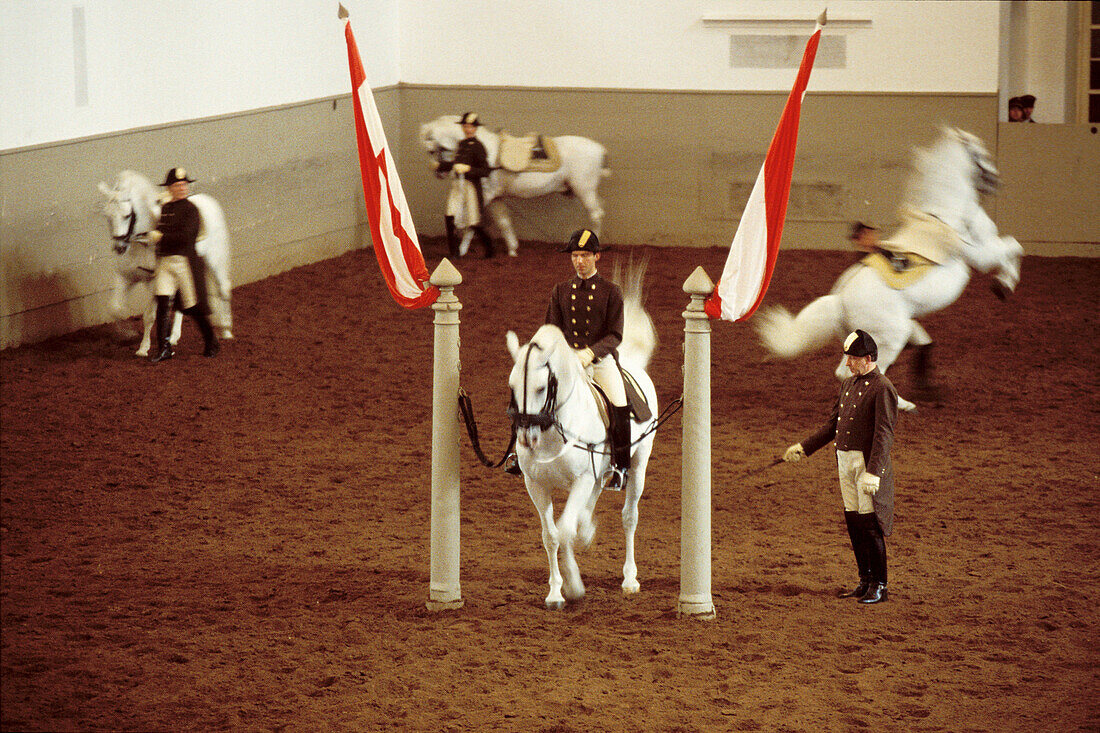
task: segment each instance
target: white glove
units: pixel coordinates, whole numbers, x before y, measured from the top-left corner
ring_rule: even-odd
[[[471,168],[470,165],[463,163],[456,163],[453,167],[454,172],[460,175],[464,175],[469,172]]]
[[[591,348],[587,347],[585,348],[576,350],[575,352],[580,360],[583,367],[587,368],[594,360],[594,353]]]
[[[429,160],[428,167],[433,171],[437,171],[440,166],[440,162],[433,158]]]
[[[146,234],[144,238],[146,242],[150,245],[155,245],[162,239],[163,235],[160,231],[155,229],[150,231]]]
[[[796,463],[807,456],[801,444],[793,444],[785,452],[783,456],[783,462]]]
[[[857,487],[860,492],[873,497],[878,491],[880,483],[880,477],[865,471],[859,477],[857,481]]]

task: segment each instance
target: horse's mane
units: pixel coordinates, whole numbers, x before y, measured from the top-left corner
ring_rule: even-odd
[[[135,171],[127,169],[119,172],[114,185],[114,190],[120,193],[128,192],[151,210],[155,207],[158,191],[151,181],[143,175]]]
[[[979,202],[977,187],[977,168],[971,153],[971,149],[985,157],[989,157],[979,139],[966,132],[952,128],[942,128],[940,137],[928,148],[916,148],[913,152],[914,161],[913,170],[907,183],[905,201],[918,210],[926,212],[945,220],[955,220],[961,212],[968,211]]]

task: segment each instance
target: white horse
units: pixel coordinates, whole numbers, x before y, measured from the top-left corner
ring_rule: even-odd
[[[890,252],[889,266],[901,278],[907,273],[913,276],[909,282],[902,278],[890,285],[877,268],[860,263],[843,272],[830,294],[812,301],[793,318],[784,308],[773,308],[761,313],[755,324],[764,346],[774,355],[784,358],[796,357],[859,328],[871,334],[878,347],[878,365],[884,372],[908,344],[918,348],[914,372],[918,389],[927,388],[928,351],[933,341],[915,319],[937,311],[955,302],[968,283],[971,268],[995,275],[995,291],[1002,299],[1018,285],[1023,249],[1014,237],[999,235],[996,226],[980,205],[979,195],[995,191],[998,174],[984,145],[977,137],[957,129],[944,127],[938,140],[929,149],[915,151],[915,169],[910,178],[901,228],[881,245]],[[842,358],[836,373],[842,379],[850,375]],[[908,411],[916,408],[912,402],[899,398],[899,407]],[[927,272],[921,277],[914,267]]]
[[[112,238],[116,273],[109,310],[116,319],[126,318],[130,293],[137,288],[142,296],[143,336],[136,355],[147,357],[151,343],[151,332],[155,319],[156,306],[152,291],[152,281],[155,264],[154,248],[147,241],[147,233],[156,227],[161,208],[160,192],[145,176],[130,170],[119,172],[112,188],[101,182],[98,188],[107,198],[103,208]],[[228,232],[223,211],[215,199],[205,194],[196,194],[189,197],[199,210],[202,220],[202,230],[195,249],[206,264],[208,300],[212,310],[211,321],[223,339],[232,339],[230,260]],[[182,315],[176,311],[170,341],[174,345],[180,338]]]
[[[611,460],[608,436],[584,368],[560,330],[554,325],[543,325],[529,343],[521,347],[514,332],[508,332],[506,342],[515,363],[509,378],[518,462],[542,525],[542,539],[550,566],[549,593],[544,603],[550,610],[562,610],[566,599],[573,601],[583,598],[585,589],[575,557],[575,547],[587,547],[595,535],[594,508],[602,490],[601,476],[609,469]],[[622,512],[625,545],[622,590],[629,595],[640,591],[634,555],[634,537],[638,519],[638,509],[656,428],[657,398],[654,386],[645,369],[657,343],[652,321],[641,305],[641,277],[643,268],[627,273],[624,295],[625,330],[618,352],[622,366],[635,377],[653,414],[646,422],[631,421],[632,453]],[[567,491],[567,498],[558,520],[554,521],[553,490]],[[559,569],[559,549],[563,556],[563,569]]]
[[[561,160],[560,168],[552,172],[513,172],[499,167],[500,135],[479,125],[476,136],[485,146],[489,164],[494,170],[486,180],[484,201],[486,209],[492,217],[505,240],[509,255],[516,256],[519,245],[508,210],[502,198],[532,198],[554,193],[576,195],[589,213],[592,230],[599,236],[604,212],[597,191],[601,178],[610,174],[606,161],[606,151],[604,146],[588,138],[577,136],[561,136],[552,138]],[[456,115],[445,115],[422,125],[420,129],[420,141],[432,159],[452,161],[459,142],[465,137]],[[474,232],[467,227],[458,251],[464,255],[467,250]]]

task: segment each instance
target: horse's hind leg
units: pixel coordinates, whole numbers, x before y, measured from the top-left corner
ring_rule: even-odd
[[[486,207],[492,217],[506,244],[508,255],[514,257],[518,256],[518,248],[519,244],[509,212],[505,205],[497,199],[493,199]]]
[[[227,272],[222,268],[212,267],[208,269],[209,277],[215,287],[211,291],[217,294],[209,300],[213,312],[211,321],[218,327],[220,339],[232,339],[231,286]]]
[[[595,185],[590,188],[574,187],[574,191],[577,193],[578,197],[589,213],[592,231],[598,236],[600,236],[602,227],[602,221],[604,214],[604,210],[601,202],[596,192]]]
[[[565,600],[561,592],[563,581],[558,562],[558,555],[559,541],[557,529],[553,519],[553,507],[550,493],[540,487],[534,486],[528,481],[527,490],[540,519],[542,530],[542,539],[549,565],[550,574],[549,583],[550,590],[544,602],[547,609],[552,610],[561,610],[564,606]]]
[[[624,557],[622,590],[626,595],[640,592],[640,584],[637,578],[637,568],[635,560],[635,535],[638,522],[638,507],[644,488],[646,469],[652,444],[643,441],[638,447],[633,457],[633,467],[629,475],[622,513],[622,523],[624,534]]]

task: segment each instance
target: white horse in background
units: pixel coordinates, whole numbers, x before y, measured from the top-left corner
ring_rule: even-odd
[[[509,212],[502,198],[533,198],[555,193],[577,196],[588,212],[590,219],[590,227],[596,234],[600,234],[604,210],[597,191],[601,178],[610,175],[604,146],[588,138],[577,136],[560,136],[551,138],[560,156],[561,166],[553,172],[526,171],[517,173],[501,168],[499,157],[502,136],[479,125],[476,135],[486,148],[489,165],[494,169],[485,181],[484,199],[486,208],[505,240],[509,255],[516,256],[519,244]],[[459,142],[464,138],[458,115],[445,115],[420,126],[420,139],[425,150],[437,161],[452,161]],[[459,250],[462,255],[467,251],[473,235],[472,229],[466,227]]]
[[[155,253],[146,236],[158,223],[162,204],[160,192],[145,176],[131,170],[123,170],[118,175],[112,187],[100,182],[99,189],[107,198],[103,208],[112,238],[116,272],[109,310],[115,319],[127,317],[127,305],[132,291],[138,288],[142,299],[143,336],[136,355],[147,357],[151,343],[151,333],[155,320],[156,306],[152,291],[152,281],[155,264]],[[230,260],[228,231],[223,211],[215,199],[205,194],[193,194],[189,198],[199,210],[202,220],[200,238],[196,243],[196,251],[206,264],[207,289],[212,323],[222,339],[232,339]],[[182,315],[175,311],[170,342],[175,345],[180,338]]]
[[[755,324],[764,346],[774,355],[789,359],[822,346],[831,339],[840,339],[858,327],[871,335],[878,345],[878,365],[884,373],[908,344],[918,348],[915,371],[917,388],[927,387],[928,351],[933,341],[915,319],[942,309],[956,301],[968,283],[971,268],[995,275],[995,292],[1004,299],[1018,285],[1023,249],[1014,237],[998,235],[997,227],[980,205],[979,195],[995,191],[998,174],[982,141],[970,133],[946,127],[931,148],[915,150],[915,169],[909,179],[900,229],[880,245],[890,256],[878,255],[880,267],[859,263],[841,275],[831,293],[813,301],[793,317],[784,308],[773,308],[759,314]],[[842,358],[836,373],[842,379],[850,375]],[[899,398],[899,407],[908,411],[916,408],[912,402]]]
[[[608,434],[586,371],[558,327],[544,324],[529,343],[520,347],[516,333],[508,331],[506,342],[515,363],[509,378],[518,463],[542,525],[542,538],[550,569],[549,593],[544,602],[548,609],[561,610],[567,600],[581,600],[585,589],[575,557],[576,547],[587,547],[595,536],[594,508],[602,490],[601,478],[611,465]],[[657,423],[657,396],[652,382],[645,370],[656,345],[656,333],[650,318],[641,305],[642,267],[628,271],[624,285],[624,335],[618,351],[621,365],[635,378],[653,414],[646,422],[631,422],[632,454],[622,513],[625,544],[622,590],[629,595],[640,591],[634,554],[634,538],[638,520],[638,510]],[[554,520],[553,494],[556,489],[568,493],[559,518]],[[564,562],[559,568],[559,549]]]

